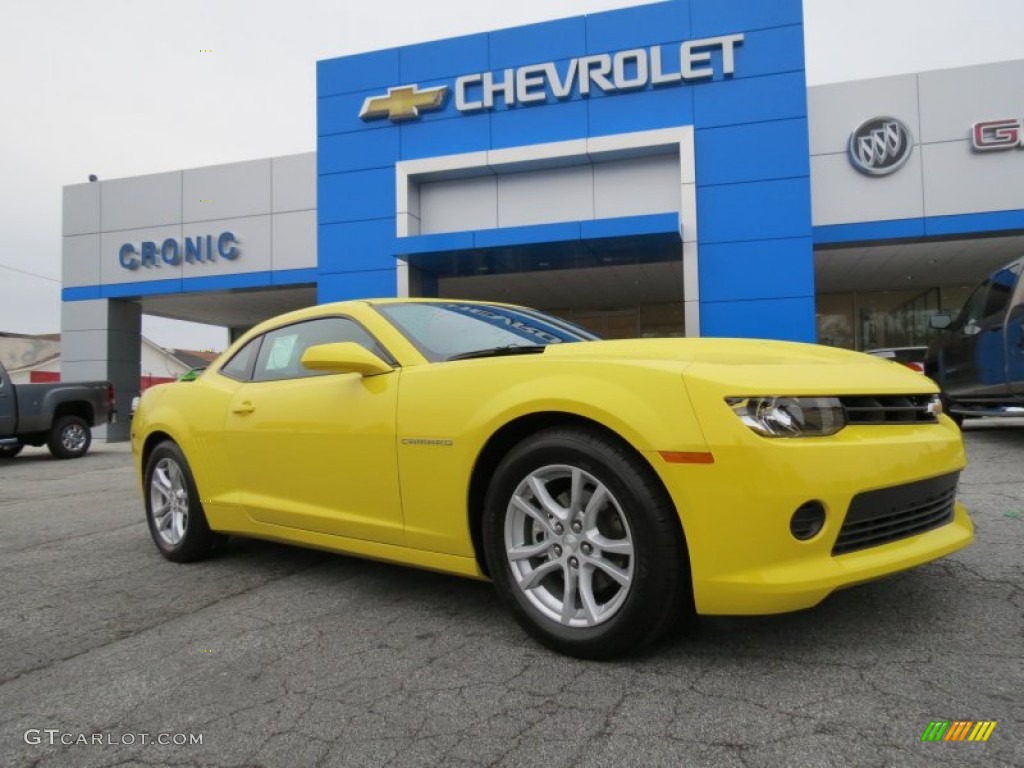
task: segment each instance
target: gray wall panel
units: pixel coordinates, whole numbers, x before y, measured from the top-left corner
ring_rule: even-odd
[[[194,237],[212,235],[215,251],[218,236],[224,232],[231,232],[237,238],[239,255],[233,260],[224,259],[219,257],[212,262],[196,263],[184,263],[182,276],[186,278],[265,271],[271,270],[271,215],[253,217],[222,220],[183,225],[183,236]]]
[[[905,166],[894,174],[884,177],[869,177],[853,169],[845,153],[820,156],[811,158],[813,219],[815,226],[845,223],[920,217],[925,213],[921,183],[921,152],[916,148]]]
[[[272,211],[279,212],[306,210],[315,210],[317,201],[316,195],[317,185],[316,152],[272,159]]]
[[[182,215],[182,171],[158,174],[101,182],[101,225],[104,232],[166,225],[180,222]]]
[[[100,282],[100,237],[98,233],[64,237],[62,251],[62,287],[94,286]]]
[[[73,330],[94,330],[105,329],[109,327],[108,299],[63,302],[61,309],[61,328]]]
[[[123,244],[132,243],[136,251],[140,250],[142,241],[153,241],[159,246],[166,238],[173,238],[181,242],[182,230],[180,225],[106,232],[101,235],[100,250],[100,283],[105,284],[130,283],[154,280],[164,280],[180,278],[182,274],[182,267],[164,264],[158,259],[158,266],[147,266],[132,270],[122,268],[119,261],[119,251]]]
[[[498,224],[497,176],[481,177],[424,183],[419,185],[419,193],[421,220],[421,234],[427,234],[497,228]]]
[[[498,177],[498,227],[508,227],[594,219],[594,201],[593,196],[594,174],[592,166],[584,165],[503,175]]]
[[[183,219],[185,223],[235,218],[271,213],[271,161],[267,159],[183,171]]]
[[[594,165],[594,217],[598,219],[679,211],[681,174],[678,154],[637,158]]]
[[[1024,151],[1018,150],[983,153],[975,153],[967,141],[930,144],[924,147],[925,195],[925,215],[932,216],[1005,210],[1024,209]]]
[[[101,230],[100,203],[100,183],[89,183],[65,186],[63,190],[63,234],[67,236],[91,233],[97,233]]]
[[[827,85],[808,89],[808,109],[810,152],[814,155],[845,152],[850,135],[863,121],[880,116],[893,116],[905,122],[917,142],[921,140],[921,130],[918,118],[917,87],[916,74]]]
[[[272,218],[272,270],[282,270],[312,268],[317,266],[317,215],[315,210],[276,214]]]
[[[969,139],[972,124],[978,121],[1024,117],[1024,100],[1020,97],[1024,78],[1024,61],[1013,61],[994,64],[922,73],[919,78],[922,129],[921,140],[928,143]]]

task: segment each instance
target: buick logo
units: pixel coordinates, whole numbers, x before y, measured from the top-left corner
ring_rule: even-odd
[[[878,117],[862,123],[850,136],[848,149],[851,162],[856,169],[868,175],[877,176],[887,175],[896,171],[906,163],[913,149],[913,142],[909,129],[902,121],[889,117]]]

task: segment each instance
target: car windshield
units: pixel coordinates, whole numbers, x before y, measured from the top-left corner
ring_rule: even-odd
[[[518,350],[532,350],[549,345],[600,339],[594,334],[558,318],[525,308],[458,302],[419,303],[410,302],[376,305],[376,309],[390,321],[433,363],[458,357],[484,356],[514,353]]]

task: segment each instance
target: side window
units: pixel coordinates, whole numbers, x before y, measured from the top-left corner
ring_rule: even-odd
[[[240,381],[247,381],[250,377],[255,355],[262,337],[256,337],[243,346],[225,365],[220,368],[219,373],[230,378]]]
[[[1014,293],[1019,275],[1016,267],[1001,270],[992,276],[990,288],[982,317],[986,318],[996,315],[1001,316],[1007,309]]]
[[[975,324],[982,318],[990,285],[990,281],[987,280],[971,294],[955,324],[958,329],[968,325]]]
[[[378,355],[384,356],[383,351],[372,337],[360,325],[346,318],[330,317],[290,325],[267,333],[257,359],[253,378],[256,382],[324,375],[323,373],[304,368],[301,363],[302,354],[310,347],[326,343],[355,342]]]

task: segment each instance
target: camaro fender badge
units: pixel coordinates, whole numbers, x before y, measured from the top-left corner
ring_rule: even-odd
[[[444,447],[453,447],[454,443],[453,439],[433,438],[401,438],[400,445],[415,446]]]
[[[389,88],[386,95],[365,98],[359,117],[365,121],[386,117],[392,121],[408,120],[418,118],[422,112],[437,110],[443,108],[449,89],[447,85],[423,89],[421,89],[415,84]]]

